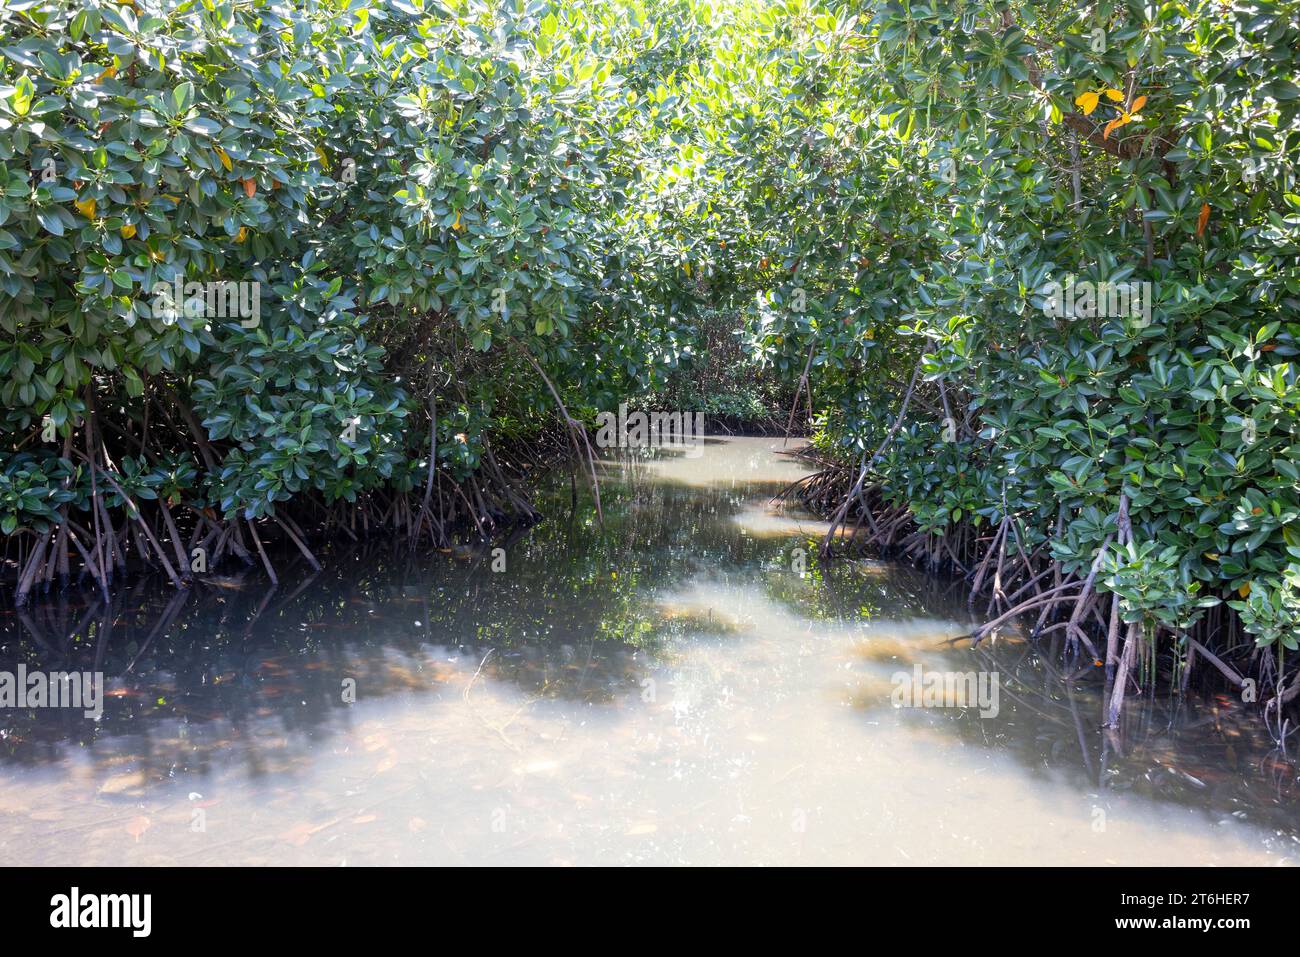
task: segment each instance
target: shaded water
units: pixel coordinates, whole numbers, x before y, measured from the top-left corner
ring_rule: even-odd
[[[879,562],[817,562],[818,521],[767,506],[769,495],[804,472],[769,439],[711,439],[702,457],[668,456],[606,466],[603,532],[588,507],[567,515],[567,488],[555,494],[548,520],[505,549],[505,571],[492,571],[493,555],[467,550],[415,558],[395,549],[336,553],[314,579],[287,572],[275,590],[256,574],[215,580],[181,596],[144,584],[106,608],[86,599],[0,617],[0,669],[103,670],[109,695],[98,723],[70,710],[0,711],[0,861],[6,864],[633,864],[637,863],[1266,864],[1290,862],[1300,850],[1294,767],[1271,747],[1252,716],[1226,696],[1136,702],[1120,740],[1105,740],[1097,729],[1101,705],[1094,674],[1063,682],[1054,657],[1008,635],[979,652],[942,643],[971,628],[961,589]],[[1002,680],[998,715],[982,719],[975,709],[893,707],[891,676],[918,663],[932,670],[996,670]],[[343,701],[347,681],[355,681],[355,703]]]

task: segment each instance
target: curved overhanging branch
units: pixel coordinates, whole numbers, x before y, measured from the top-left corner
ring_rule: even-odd
[[[570,415],[557,390],[541,366],[528,350],[515,340],[507,339],[509,343],[517,348],[538,373],[555,400],[570,437],[570,441],[576,456],[581,458],[583,449],[579,446],[577,436],[580,436],[584,447],[593,485],[594,502],[599,522],[603,529],[603,516],[598,479],[595,466],[595,457],[584,426],[581,422]]]
[[[903,398],[898,415],[879,447],[869,459],[864,458],[857,478],[852,488],[837,511],[823,540],[821,550],[823,555],[829,555],[831,548],[831,544],[839,528],[844,525],[851,503],[859,498],[866,479],[871,469],[883,454],[897,433],[901,428],[919,377],[923,359],[918,360],[912,376]]]

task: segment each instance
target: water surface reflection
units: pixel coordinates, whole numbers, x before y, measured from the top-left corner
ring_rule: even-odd
[[[555,496],[548,520],[508,547],[505,572],[493,572],[490,552],[466,548],[428,557],[383,548],[335,554],[317,576],[287,570],[274,590],[258,575],[217,577],[182,596],[146,582],[106,606],[86,596],[0,616],[0,668],[102,669],[110,695],[98,724],[73,711],[0,712],[0,853],[7,864],[758,863],[1285,863],[1296,854],[1295,773],[1231,699],[1210,694],[1135,708],[1121,741],[1097,732],[1101,703],[1091,674],[1062,676],[1057,656],[1009,636],[977,652],[944,641],[970,629],[961,589],[875,561],[819,565],[814,518],[768,507],[769,496],[803,471],[769,439],[712,440],[701,458],[670,456],[605,465],[603,531],[587,508],[567,514],[567,488]],[[972,710],[892,708],[890,676],[919,662],[927,669],[996,669],[1003,678],[1000,714],[984,721]]]

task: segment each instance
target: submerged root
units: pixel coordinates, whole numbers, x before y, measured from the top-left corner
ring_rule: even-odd
[[[312,544],[341,536],[356,541],[372,536],[406,541],[410,548],[445,549],[467,533],[483,542],[512,540],[544,517],[519,489],[532,474],[562,458],[565,450],[550,434],[529,445],[518,444],[500,457],[487,441],[479,471],[460,482],[432,469],[425,485],[409,492],[376,489],[350,502],[325,503],[315,496],[302,494],[263,517],[221,516],[209,508],[135,496],[92,425],[84,449],[66,449],[89,473],[91,493],[87,516],[80,522],[65,504],[56,521],[43,530],[21,530],[9,537],[0,568],[10,580],[14,604],[21,608],[37,597],[88,581],[105,597],[121,577],[162,572],[176,589],[183,590],[234,560],[248,567],[259,566],[274,585],[280,580],[277,562],[295,554],[317,573],[323,568]]]
[[[1245,639],[1237,613],[1225,604],[1211,609],[1189,634],[1158,624],[1147,630],[1123,619],[1120,597],[1097,590],[1104,557],[1113,543],[1126,547],[1134,538],[1127,497],[1121,496],[1114,532],[1106,538],[1085,575],[1068,572],[1052,555],[1050,538],[1064,530],[1067,516],[1060,516],[1045,541],[1035,543],[1019,515],[1005,514],[995,525],[978,527],[968,520],[953,524],[940,533],[918,527],[909,504],[896,501],[879,485],[866,482],[866,469],[856,472],[846,465],[817,461],[821,469],[780,491],[775,500],[797,502],[815,513],[834,516],[832,531],[823,542],[823,556],[865,555],[902,560],[936,573],[955,575],[968,582],[968,605],[983,603],[983,623],[969,633],[947,642],[969,641],[972,648],[1011,623],[1025,622],[1030,639],[1062,639],[1060,653],[1079,664],[1073,675],[1104,675],[1102,727],[1118,727],[1126,697],[1165,680],[1176,693],[1186,689],[1197,662],[1203,660],[1230,685],[1243,687],[1252,668],[1258,682],[1263,718],[1279,745],[1298,728],[1282,711],[1300,696],[1300,672],[1283,685],[1270,655],[1257,655],[1253,642]],[[1248,658],[1236,666],[1225,660],[1230,655]]]

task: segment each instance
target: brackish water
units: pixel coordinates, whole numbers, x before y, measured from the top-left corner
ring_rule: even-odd
[[[1300,858],[1295,766],[1265,738],[1255,717],[1226,695],[1136,700],[1121,736],[1102,736],[1095,674],[1062,676],[1058,658],[1008,633],[978,651],[944,643],[972,626],[962,589],[882,562],[817,562],[818,521],[767,505],[770,495],[805,472],[767,439],[711,439],[702,457],[669,454],[605,465],[603,530],[586,503],[569,515],[567,483],[545,501],[549,519],[506,547],[504,571],[494,571],[492,553],[464,549],[415,557],[396,547],[334,551],[319,576],[286,567],[277,589],[256,573],[215,579],[178,595],[150,581],[118,594],[107,609],[89,595],[0,615],[0,669],[102,670],[107,699],[99,722],[70,710],[0,710],[0,862],[7,864],[1021,864],[1280,864]],[[974,708],[894,708],[892,676],[919,663],[927,670],[998,671],[999,714],[982,718]]]

